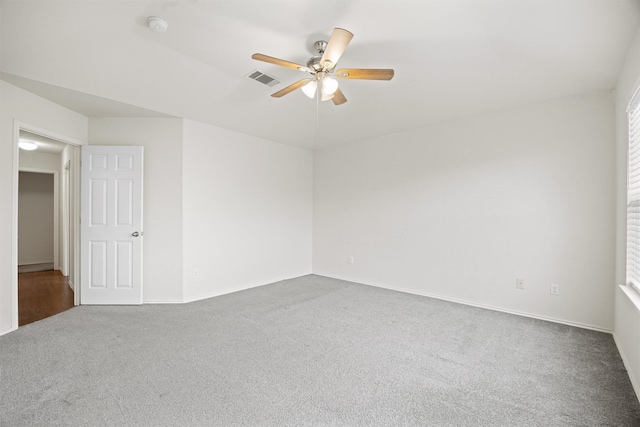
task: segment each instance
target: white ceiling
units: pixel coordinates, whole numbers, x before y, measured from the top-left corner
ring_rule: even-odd
[[[0,79],[4,80],[16,86],[20,87],[66,107],[90,117],[173,117],[163,113],[142,108],[112,100],[69,89],[67,89],[14,75],[0,72]]]
[[[56,140],[23,130],[20,130],[19,138],[21,141],[24,140],[36,143],[38,145],[37,152],[41,153],[58,154],[58,155],[62,153],[67,144]]]
[[[86,115],[183,117],[296,146],[315,148],[412,129],[429,124],[577,94],[613,89],[626,53],[638,27],[640,12],[639,0],[292,0],[48,1],[0,0],[0,77]],[[393,81],[339,81],[348,103],[335,107],[330,101],[319,104],[297,91],[277,100],[268,95],[306,76],[301,72],[254,61],[249,56],[257,52],[300,63],[312,56],[313,41],[328,38],[333,27],[347,28],[355,35],[338,65],[344,68],[395,68]],[[246,77],[255,68],[276,77],[283,83],[271,89]],[[162,16],[170,24],[168,33],[153,33],[145,23],[150,15]]]

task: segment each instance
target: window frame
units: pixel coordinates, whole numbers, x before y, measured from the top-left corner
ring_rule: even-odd
[[[627,166],[626,181],[627,185],[626,210],[626,255],[625,278],[626,285],[640,294],[640,86],[638,86],[632,96],[627,108],[627,155],[626,162]]]

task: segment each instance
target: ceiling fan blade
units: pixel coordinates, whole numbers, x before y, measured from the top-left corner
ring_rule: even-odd
[[[266,55],[256,53],[252,55],[252,59],[253,59],[273,64],[301,71],[310,72],[311,70],[307,67],[303,65],[273,57]]]
[[[307,79],[303,79],[288,86],[284,88],[279,91],[272,94],[271,96],[274,97],[278,98],[283,96],[303,86],[314,79],[307,78]]]
[[[394,75],[394,69],[340,69],[335,73],[335,77],[345,79],[355,79],[378,80],[391,80]]]
[[[321,65],[328,70],[333,69],[344,52],[347,46],[353,37],[352,33],[341,28],[334,28],[320,62]]]
[[[348,101],[347,100],[342,91],[338,88],[334,94],[332,100],[335,106],[343,104]]]

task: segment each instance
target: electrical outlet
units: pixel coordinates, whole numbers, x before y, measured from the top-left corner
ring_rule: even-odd
[[[350,264],[354,264],[354,258],[353,256],[349,256],[348,259],[348,263]]]
[[[558,284],[553,284],[552,282],[550,289],[550,294],[556,296],[560,295],[560,285]]]
[[[199,279],[199,271],[198,269],[194,269],[193,272],[193,278],[195,279]]]
[[[519,289],[524,289],[525,285],[524,284],[524,280],[522,279],[516,279],[516,288]]]

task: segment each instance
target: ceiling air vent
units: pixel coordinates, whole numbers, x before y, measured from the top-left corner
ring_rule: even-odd
[[[276,78],[263,73],[257,70],[255,70],[246,76],[270,87],[272,87],[280,83]]]

